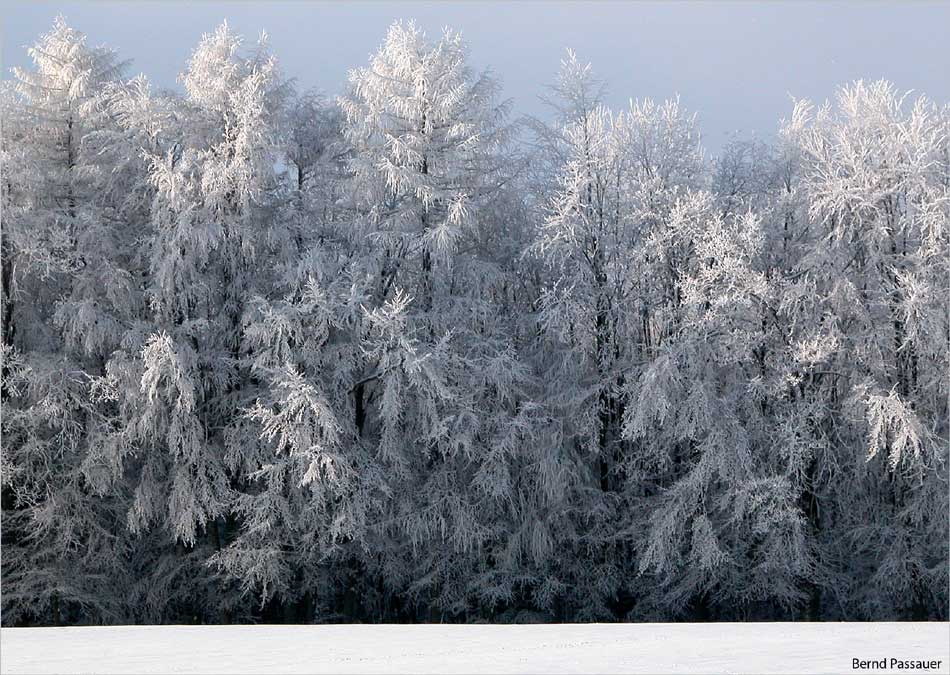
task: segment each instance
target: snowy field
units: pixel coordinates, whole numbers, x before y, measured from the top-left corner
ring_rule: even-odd
[[[3,629],[0,633],[0,672],[5,673],[621,673],[795,673],[910,672],[896,669],[853,671],[852,658],[941,661],[939,669],[922,672],[950,673],[950,623],[804,624],[766,624],[582,624],[502,626],[486,625],[393,625],[150,627]]]

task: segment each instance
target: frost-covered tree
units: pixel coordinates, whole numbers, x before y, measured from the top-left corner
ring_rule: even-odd
[[[639,380],[636,405],[629,408],[624,431],[646,452],[642,466],[657,492],[647,500],[649,527],[638,564],[641,572],[653,575],[657,587],[647,594],[647,602],[662,614],[690,611],[704,619],[725,609],[733,617],[755,616],[763,605],[772,613],[790,610],[802,602],[801,583],[811,571],[811,554],[796,483],[789,479],[780,459],[785,446],[775,444],[767,397],[771,383],[762,355],[767,336],[761,316],[761,299],[768,296],[768,275],[758,268],[764,242],[760,220],[754,214],[723,216],[709,195],[698,195],[682,204],[673,220],[701,224],[691,244],[690,261],[678,285],[682,300],[680,322]]]
[[[812,411],[803,423],[816,446],[806,470],[815,511],[813,517],[830,609],[846,617],[925,615],[946,610],[946,527],[940,514],[946,512],[947,441],[946,338],[948,330],[943,292],[947,271],[948,112],[922,97],[910,104],[884,81],[872,83],[858,82],[840,90],[836,106],[827,105],[814,114],[803,102],[783,131],[800,155],[800,189],[808,212],[794,234],[810,243],[795,260],[784,283],[781,312],[794,327],[788,330],[792,361],[787,378],[798,389],[799,409]]]
[[[90,386],[117,344],[138,301],[129,270],[134,239],[133,224],[122,219],[120,199],[108,189],[115,168],[101,162],[94,136],[110,132],[114,125],[100,110],[107,90],[124,66],[112,50],[88,45],[84,36],[59,18],[29,51],[34,67],[14,70],[14,82],[3,90],[3,389],[3,539],[4,615],[8,620],[73,621],[87,613],[102,620],[120,620],[128,614],[117,591],[129,583],[122,531],[123,490],[103,492],[102,467],[96,458],[108,425]]]
[[[533,204],[541,207],[552,199],[558,186],[557,179],[559,170],[568,160],[570,152],[568,136],[563,132],[568,125],[585,122],[604,101],[606,94],[606,84],[596,77],[592,64],[581,62],[573,50],[568,49],[560,65],[556,82],[548,85],[541,101],[553,116],[552,121],[529,116],[522,122],[530,133],[531,160],[528,164],[527,173]]]
[[[508,107],[497,102],[498,82],[486,72],[475,77],[467,63],[466,47],[459,34],[448,31],[433,45],[416,25],[395,23],[369,66],[352,72],[349,94],[339,100],[346,116],[345,135],[352,148],[350,195],[365,222],[365,232],[383,252],[380,262],[379,287],[373,289],[377,304],[391,298],[395,285],[413,293],[421,310],[431,311],[435,297],[453,276],[442,271],[459,251],[477,241],[480,208],[496,194],[506,179],[506,166],[499,154],[507,139],[509,129],[503,123]]]
[[[679,302],[677,282],[690,232],[675,231],[669,220],[680,196],[693,186],[700,173],[700,153],[692,122],[673,101],[659,107],[648,100],[616,115],[601,106],[564,129],[572,154],[560,173],[560,189],[550,207],[551,214],[541,228],[533,248],[556,268],[552,285],[542,296],[542,321],[566,348],[566,367],[581,369],[566,378],[583,383],[576,424],[580,444],[598,461],[597,474],[601,490],[610,491],[620,460],[619,425],[624,413],[623,390],[630,370],[650,356],[660,340]],[[668,312],[657,322],[654,313]]]
[[[130,329],[112,355],[100,387],[114,403],[113,460],[124,464],[135,491],[127,522],[133,532],[150,538],[157,528],[165,533],[165,553],[154,588],[174,588],[174,579],[194,577],[212,551],[224,546],[236,477],[228,472],[228,459],[253,451],[258,439],[242,426],[242,410],[253,402],[242,347],[244,305],[260,283],[267,283],[266,262],[273,251],[282,251],[284,233],[274,226],[275,200],[279,190],[280,127],[285,85],[264,40],[245,54],[241,38],[224,25],[202,38],[181,78],[187,97],[153,96],[142,86],[125,95],[129,132],[139,131],[139,153],[146,156],[148,181],[152,196],[144,241],[146,313]],[[182,587],[178,595],[194,614],[217,609],[200,605],[209,597],[227,614],[228,595]]]
[[[531,433],[531,406],[523,407],[525,382],[509,335],[515,315],[510,301],[516,288],[509,264],[518,250],[504,236],[518,236],[517,203],[512,192],[518,161],[510,152],[506,105],[497,103],[498,82],[487,73],[475,75],[467,64],[466,46],[457,33],[448,30],[433,43],[414,24],[396,24],[369,66],[352,72],[349,93],[340,100],[346,118],[343,131],[351,147],[349,194],[365,248],[363,351],[367,357],[353,385],[354,409],[359,435],[378,458],[394,497],[383,501],[379,520],[386,525],[374,533],[392,548],[384,551],[380,572],[422,605],[456,614],[468,610],[480,591],[470,577],[478,567],[474,553],[493,535],[491,519],[511,492],[502,479],[518,450],[518,436]]]
[[[372,468],[356,442],[356,431],[351,425],[351,388],[362,359],[358,330],[363,318],[359,295],[354,295],[354,272],[350,268],[363,248],[348,230],[339,202],[345,150],[335,106],[306,95],[291,103],[284,156],[291,166],[281,206],[274,216],[288,238],[277,257],[273,282],[257,289],[248,299],[243,318],[243,350],[255,386],[253,399],[240,413],[240,437],[261,441],[234,447],[227,458],[234,473],[245,477],[246,486],[233,505],[242,522],[239,536],[213,559],[216,566],[240,581],[243,589],[266,602],[281,604],[299,620],[311,620],[316,612],[331,613],[345,575],[335,569],[342,540],[353,538],[367,519],[362,495],[373,483]]]
[[[670,454],[675,474],[685,452],[672,437],[641,439],[626,420],[640,414],[640,392],[649,379],[652,365],[663,357],[684,323],[685,310],[681,284],[688,270],[707,200],[691,192],[702,188],[704,167],[694,121],[674,100],[660,105],[646,101],[631,103],[629,109],[615,114],[602,106],[580,112],[563,130],[569,154],[559,173],[559,185],[532,249],[551,266],[550,280],[541,297],[541,323],[551,341],[544,380],[552,384],[546,400],[558,406],[568,456],[572,456],[573,476],[584,476],[575,488],[582,491],[584,520],[598,522],[597,533],[580,539],[578,548],[599,544],[596,583],[581,586],[589,616],[609,616],[615,606],[631,607],[638,593],[634,578],[632,543],[644,536],[643,507],[636,501],[666,480],[657,475],[656,459]]]

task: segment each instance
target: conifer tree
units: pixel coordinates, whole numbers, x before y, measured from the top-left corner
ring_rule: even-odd
[[[110,131],[112,122],[98,111],[109,84],[121,76],[123,64],[111,49],[89,46],[84,36],[59,18],[29,51],[34,67],[14,70],[14,84],[3,90],[3,404],[4,614],[11,621],[31,620],[59,624],[89,614],[101,621],[118,621],[129,614],[116,591],[130,584],[121,516],[125,494],[104,490],[100,454],[108,428],[91,382],[103,373],[104,363],[118,342],[138,301],[129,271],[133,232],[119,214],[120,205],[106,188],[111,177],[97,156],[93,136]]]

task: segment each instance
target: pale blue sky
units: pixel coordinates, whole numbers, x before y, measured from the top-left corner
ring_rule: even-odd
[[[143,72],[158,85],[171,86],[201,34],[210,31],[223,19],[251,39],[266,29],[283,67],[304,88],[312,86],[332,95],[340,92],[349,69],[363,65],[382,40],[391,21],[414,18],[433,36],[446,24],[460,30],[469,42],[474,65],[491,68],[503,79],[505,96],[513,99],[517,113],[543,114],[537,97],[554,77],[566,47],[573,47],[609,85],[609,103],[623,106],[630,97],[666,98],[679,93],[684,106],[698,113],[707,148],[715,152],[732,131],[769,136],[790,109],[790,95],[821,101],[833,95],[836,85],[858,78],[892,80],[899,89],[921,91],[941,103],[950,102],[950,2],[554,2],[542,0],[515,2],[466,1],[436,2],[361,1],[233,2],[26,2],[2,1],[2,61],[4,70],[28,64],[24,48],[49,27],[58,12],[95,42],[112,46],[133,61],[131,73]]]

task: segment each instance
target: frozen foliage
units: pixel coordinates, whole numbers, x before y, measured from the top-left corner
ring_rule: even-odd
[[[569,51],[548,97],[554,120],[512,120],[493,74],[472,71],[461,35],[449,29],[433,40],[412,23],[396,23],[338,99],[294,90],[262,38],[251,46],[225,24],[202,38],[181,77],[182,93],[155,91],[142,75],[129,80],[118,57],[58,20],[30,51],[34,65],[2,88],[3,623],[11,624],[276,621],[543,621],[947,618],[948,318],[946,308],[950,203],[950,108],[900,95],[888,82],[852,83],[822,108],[798,101],[773,144],[735,140],[715,159],[703,154],[696,118],[676,101],[633,100],[622,110],[609,110],[592,68]]]

